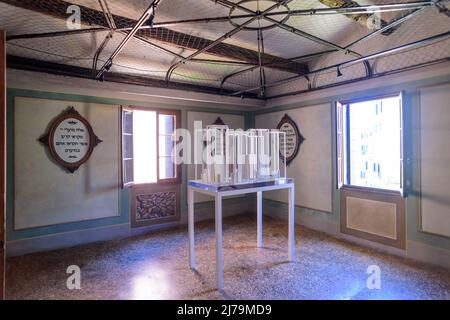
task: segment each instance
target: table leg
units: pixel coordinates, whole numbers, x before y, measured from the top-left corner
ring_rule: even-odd
[[[222,288],[223,265],[222,264],[222,196],[219,194],[215,194],[215,225],[216,247],[216,273],[217,289],[221,290]]]
[[[289,199],[288,204],[289,208],[288,219],[288,260],[293,262],[294,258],[294,246],[295,242],[294,237],[294,216],[295,212],[294,201],[294,186],[293,186],[288,189],[289,191]]]
[[[188,189],[188,223],[189,245],[189,265],[191,269],[195,269],[195,248],[194,227],[194,191],[190,189]]]
[[[258,191],[260,192],[257,192],[257,245],[259,248],[263,247],[262,228],[262,191]]]

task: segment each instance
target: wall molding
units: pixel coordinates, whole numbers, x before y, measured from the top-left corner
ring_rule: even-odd
[[[10,257],[45,251],[49,251],[102,241],[116,240],[146,234],[157,231],[167,230],[187,225],[187,215],[183,214],[183,219],[179,222],[136,228],[131,228],[130,223],[101,227],[93,229],[66,232],[12,241],[7,241],[7,256]],[[402,250],[345,234],[339,232],[339,222],[331,219],[325,219],[304,213],[304,208],[296,207],[295,222],[299,225],[324,233],[334,238],[346,241],[360,246],[367,247],[388,254],[450,269],[450,251],[414,241],[407,241],[407,251]],[[256,204],[253,198],[238,202],[233,199],[224,200],[224,217],[240,214],[255,214],[255,208]],[[278,219],[287,220],[287,205],[285,209],[283,203],[274,207],[274,201],[264,199],[263,208],[263,214]],[[214,201],[196,204],[196,213],[195,218],[196,222],[214,219]]]
[[[257,110],[256,113],[265,113],[296,108],[313,104],[317,104],[338,99],[353,99],[363,97],[370,91],[376,95],[380,95],[417,87],[444,83],[449,81],[450,75],[448,71],[450,67],[450,61],[446,61],[441,63],[390,75],[361,81],[357,83],[346,84],[334,87],[322,89],[297,95],[288,96],[269,100],[264,107]]]
[[[447,268],[450,270],[450,251],[448,250],[436,247],[410,240],[407,243],[407,256],[412,259],[418,261],[439,266]]]
[[[305,214],[303,208],[296,207],[295,214],[295,223],[303,226],[326,234],[334,238],[347,241],[357,245],[370,248],[386,254],[392,255],[417,261],[423,263],[430,264],[450,269],[450,251],[445,249],[440,248],[409,240],[406,242],[406,251],[396,248],[356,237],[354,236],[341,233],[339,229],[339,221],[335,221],[330,219],[325,219],[307,214]],[[277,203],[274,201],[265,199],[263,205],[263,214],[270,216],[274,218],[287,220],[287,205],[284,203]]]
[[[192,92],[163,88],[156,88],[108,82],[100,82],[95,80],[56,75],[52,75],[44,73],[12,69],[8,69],[7,74],[8,88],[42,91],[48,91],[56,93],[64,92],[68,94],[98,97],[110,99],[125,100],[129,100],[146,103],[150,102],[155,105],[168,104],[187,107],[194,107],[199,109],[218,108],[225,112],[228,110],[242,111],[244,107],[251,110],[265,105],[265,101],[254,99],[242,99],[238,97],[223,96],[205,93]]]
[[[187,225],[187,212],[182,212],[182,218],[180,221],[136,228],[132,228],[130,223],[119,224],[87,229],[56,233],[28,238],[16,240],[7,241],[6,246],[7,257],[19,256],[32,253],[56,250],[86,244],[103,241],[116,240],[146,234],[157,231],[172,229],[181,226]],[[235,201],[235,199],[225,199],[223,203],[223,215],[224,217],[251,212],[255,212],[256,202],[251,199],[240,199],[240,201]],[[195,208],[195,222],[214,219],[214,201],[196,204]]]

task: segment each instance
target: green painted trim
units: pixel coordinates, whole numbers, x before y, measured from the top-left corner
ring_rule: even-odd
[[[331,96],[278,106],[267,109],[255,111],[245,111],[211,108],[178,106],[173,104],[164,104],[163,108],[174,108],[182,110],[182,126],[187,127],[187,112],[189,111],[244,115],[246,129],[254,127],[255,123],[255,116],[261,114],[289,110],[341,100],[345,100],[377,95],[383,95],[400,91],[404,91],[404,102],[407,110],[415,107],[414,95],[419,87],[450,83],[450,75],[439,77],[409,82],[392,86],[388,86]],[[110,218],[78,222],[14,232],[11,227],[12,208],[13,202],[12,196],[13,184],[12,126],[8,126],[7,133],[7,197],[7,240],[14,240],[50,234],[98,227],[129,222],[129,195],[126,190],[122,192],[121,215],[118,220],[111,220],[117,218]],[[13,97],[17,96],[48,99],[76,101],[105,104],[122,105],[131,105],[135,104],[152,107],[154,103],[147,103],[125,100],[47,92],[17,89],[8,89],[8,110],[7,119],[8,123],[13,123],[12,111]],[[450,238],[421,232],[418,223],[418,197],[411,194],[407,201],[407,222],[408,240],[414,241],[441,248],[450,250]],[[326,213],[296,206],[300,214],[317,217],[328,220],[339,221],[339,193],[336,189],[336,165],[333,160],[333,213]],[[183,170],[181,199],[182,211],[187,211],[187,167],[183,166]],[[406,150],[411,150],[412,159],[416,159],[417,152],[413,141],[414,137],[405,138]],[[335,126],[335,109],[332,107],[332,151],[334,156],[336,151]],[[415,162],[407,169],[414,182],[419,178]],[[287,208],[286,203],[265,199],[264,202],[275,208]],[[213,208],[213,202],[196,203],[196,207]],[[242,199],[226,199],[226,204],[238,204]],[[254,195],[247,195],[245,201],[254,201]],[[414,118],[410,114],[406,114],[408,118],[407,124]]]
[[[254,112],[245,112],[244,115],[244,126],[245,126],[244,130],[246,130],[251,129],[255,127],[255,117]]]
[[[136,105],[154,107],[154,103],[150,102],[146,103],[134,101],[79,95],[19,89],[11,88],[7,90],[7,123],[12,125],[7,125],[7,220],[7,240],[10,241],[47,235],[73,231],[90,229],[107,226],[126,224],[130,222],[130,191],[128,188],[121,191],[120,212],[120,216],[60,224],[23,230],[14,230],[13,225],[13,211],[14,201],[13,197],[14,185],[14,157],[13,153],[14,143],[13,120],[14,97],[40,98],[45,99],[67,101],[73,101],[102,104],[121,105]],[[192,111],[212,113],[244,115],[247,113],[243,111],[213,108],[195,107],[179,106],[172,104],[163,104],[162,107],[182,110],[182,127],[187,128],[187,112]],[[182,176],[181,208],[187,210],[187,194],[186,190],[187,182],[187,168],[184,166]]]
[[[154,102],[150,101],[146,102],[121,99],[108,98],[91,96],[70,94],[21,89],[8,88],[8,95],[23,97],[38,98],[54,100],[71,101],[102,104],[121,105],[135,105],[147,107],[156,107]],[[212,108],[202,107],[182,106],[171,103],[163,103],[157,102],[156,104],[161,104],[161,107],[169,109],[176,109],[181,110],[214,113],[244,115],[246,111],[237,110],[233,110],[225,108]]]
[[[331,111],[331,130],[332,152],[331,150],[332,158],[332,196],[333,220],[339,222],[340,218],[340,193],[337,187],[337,163],[335,159],[337,159],[337,143],[336,132],[337,128],[336,119],[336,103],[332,102],[330,107]]]
[[[333,212],[325,212],[303,207],[298,205],[295,205],[295,211],[301,215],[319,218],[330,221],[337,221],[336,216]],[[264,204],[269,206],[273,208],[284,210],[287,212],[288,208],[288,204],[286,202],[269,199],[265,198],[264,200]]]

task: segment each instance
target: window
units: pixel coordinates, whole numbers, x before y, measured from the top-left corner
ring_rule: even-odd
[[[167,110],[153,110],[144,108],[132,107],[122,109],[122,171],[123,185],[127,186],[135,184],[151,184],[169,182],[179,182],[180,178],[180,167],[176,165],[174,160],[175,154],[175,131],[179,126],[180,117],[179,112]]]
[[[337,167],[339,187],[343,185],[402,191],[403,180],[402,107],[401,94],[380,98],[354,101],[337,104]]]

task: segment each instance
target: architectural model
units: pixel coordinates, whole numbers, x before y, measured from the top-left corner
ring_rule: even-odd
[[[201,161],[201,169],[197,163],[195,166],[195,178],[205,184],[236,184],[281,178],[286,178],[286,165],[283,159],[283,150],[286,150],[285,143],[285,133],[279,130],[269,129],[252,129],[247,131],[230,129],[227,125],[211,125],[203,129],[197,131],[195,136],[197,140],[196,145],[201,147],[196,150],[200,153]]]

